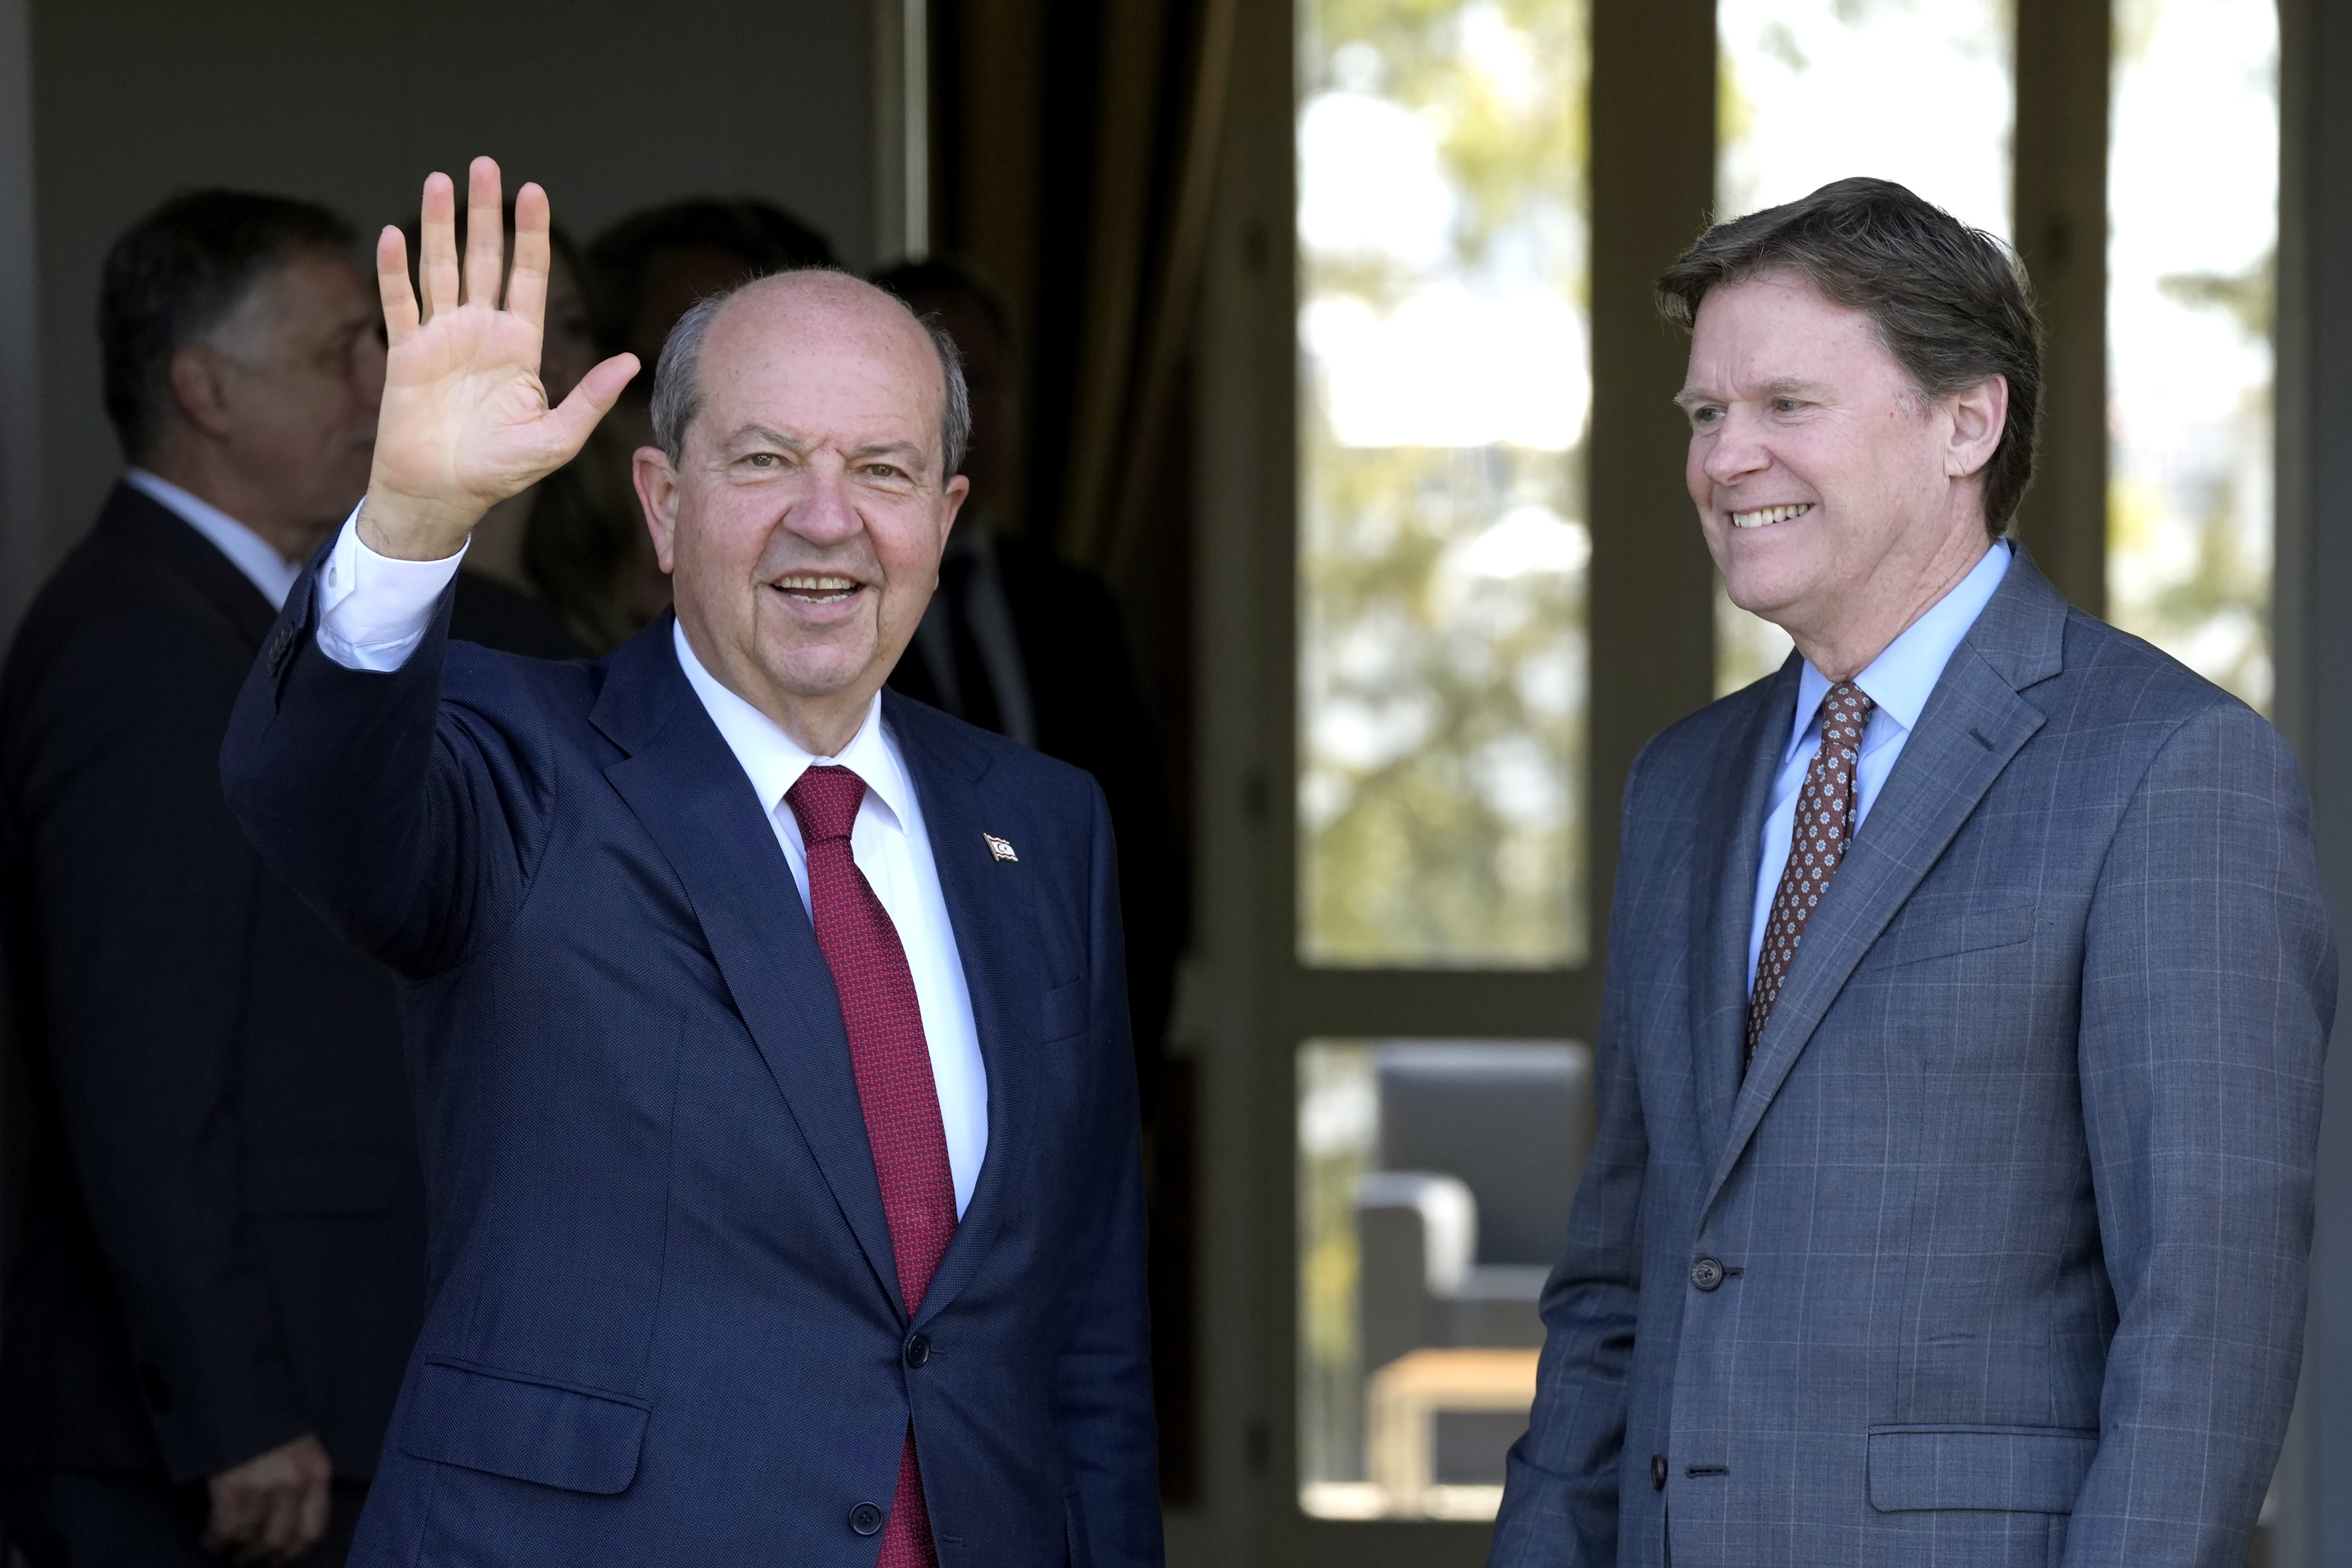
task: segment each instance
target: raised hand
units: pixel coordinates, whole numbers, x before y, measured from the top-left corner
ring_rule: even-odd
[[[404,238],[397,227],[385,228],[375,255],[389,343],[371,484],[357,523],[363,542],[379,553],[410,560],[438,560],[455,553],[483,513],[570,460],[639,366],[626,353],[598,364],[559,406],[550,407],[539,373],[550,259],[549,200],[537,184],[525,184],[516,196],[515,257],[500,305],[503,230],[499,169],[482,156],[469,169],[467,243],[462,268],[456,250],[453,182],[437,172],[425,182],[420,228],[422,301],[410,285]]]

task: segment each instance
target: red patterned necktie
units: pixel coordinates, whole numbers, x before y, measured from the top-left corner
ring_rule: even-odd
[[[836,765],[807,768],[786,795],[804,838],[813,921],[818,943],[835,984],[906,1310],[912,1319],[957,1226],[954,1186],[934,1077],[908,961],[889,916],[853,858],[851,834],[866,786],[855,772]],[[877,1568],[937,1568],[911,1426],[905,1440],[893,1501],[882,1535]]]
[[[1855,826],[1859,753],[1874,702],[1850,681],[1838,683],[1825,694],[1820,710],[1821,745],[1807,772],[1794,816],[1790,854],[1772,902],[1759,956],[1746,1033],[1743,1074],[1751,1063],[1812,913],[1847,853]]]

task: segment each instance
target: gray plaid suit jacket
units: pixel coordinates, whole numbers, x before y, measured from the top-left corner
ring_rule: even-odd
[[[1746,949],[1769,781],[1792,721],[1798,662],[1655,738],[1628,782],[1598,1058],[1601,1130],[1541,1310],[1549,1328],[1529,1432],[1515,1448],[1492,1561],[1500,1565],[1837,1565],[2241,1564],[2288,1415],[2300,1360],[2322,1055],[2336,1001],[2336,963],[2296,764],[2274,731],[2242,704],[2142,643],[2069,608],[2021,552],[1945,673],[1811,924],[1745,1081]]]

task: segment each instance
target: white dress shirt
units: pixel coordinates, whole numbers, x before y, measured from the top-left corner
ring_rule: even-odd
[[[814,757],[769,718],[709,674],[675,623],[672,646],[682,671],[752,785],[784,857],[803,908],[810,909],[805,850],[798,822],[784,796],[808,766],[839,764],[857,773],[867,787],[852,831],[852,855],[896,929],[910,968],[938,1092],[959,1217],[967,1208],[987,1151],[987,1085],[970,994],[916,791],[877,693],[859,731],[835,758]],[[353,512],[318,580],[319,647],[345,668],[383,671],[397,668],[422,642],[439,593],[456,574],[460,556],[420,563],[382,557],[359,540]]]
[[[280,610],[302,570],[302,563],[289,562],[257,532],[192,493],[141,468],[131,467],[126,472],[123,481],[175,514],[209,541],[252,583],[276,610]]]
[[[1857,834],[1951,657],[1989,603],[2009,566],[2012,552],[2007,542],[1995,542],[1969,574],[1893,641],[1853,681],[1876,705],[1864,736],[1856,779],[1855,824]],[[1802,666],[1792,731],[1772,785],[1769,809],[1761,832],[1761,853],[1748,949],[1748,984],[1751,992],[1770,908],[1790,850],[1797,795],[1820,744],[1819,708],[1832,683],[1808,661]]]

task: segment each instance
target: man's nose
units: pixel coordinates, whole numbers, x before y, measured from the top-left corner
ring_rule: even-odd
[[[1727,484],[1756,474],[1770,465],[1771,456],[1754,418],[1737,410],[1728,410],[1704,455],[1703,470],[1710,480],[1717,484]]]
[[[853,503],[844,466],[820,462],[811,465],[808,482],[784,521],[792,531],[814,543],[830,545],[853,538],[865,526]]]

